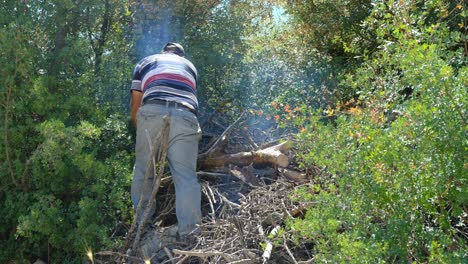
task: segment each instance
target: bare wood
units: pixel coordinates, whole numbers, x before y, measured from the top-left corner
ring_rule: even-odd
[[[238,204],[233,202],[228,199],[222,194],[221,194],[219,190],[215,189],[216,194],[223,200],[223,202],[235,208],[239,208],[242,207]]]
[[[288,156],[283,153],[288,150],[286,142],[271,147],[254,152],[254,163],[269,163],[277,165],[281,167],[287,167],[289,164],[289,160]]]
[[[266,239],[267,245],[265,249],[263,254],[262,255],[263,263],[266,263],[271,256],[272,251],[273,247],[273,246],[272,242],[268,239]],[[275,226],[271,232],[270,231],[269,237],[275,237],[277,234],[280,228],[280,226],[278,225],[276,226]]]
[[[204,179],[210,181],[215,181],[219,179],[220,178],[224,178],[229,177],[231,176],[227,173],[217,172],[212,172],[198,171],[196,175],[202,179]]]
[[[204,193],[208,200],[210,205],[211,213],[207,213],[211,216],[211,220],[214,224],[216,221],[216,215],[213,202],[213,199],[215,204],[216,202],[216,201],[214,197],[207,189],[208,189],[208,184],[201,184],[201,189],[203,194]]]
[[[225,253],[217,251],[187,251],[175,249],[173,249],[173,253],[179,255],[195,256],[196,257],[205,258],[211,256],[220,256],[224,258],[226,262],[232,262],[234,261],[230,256]]]
[[[303,182],[304,182],[308,179],[307,178],[305,173],[301,173],[296,171],[285,168],[280,168],[279,171],[289,180],[300,183]]]
[[[231,175],[232,175],[253,187],[257,187],[262,186],[262,184],[260,180],[252,173],[253,169],[250,165],[249,167],[239,168],[240,167],[235,167],[231,169],[230,170]]]
[[[286,250],[288,254],[291,258],[294,264],[298,264],[298,263],[294,256],[287,245],[286,237],[283,233],[283,245]]]
[[[154,202],[154,199],[157,193],[164,170],[164,166],[160,165],[160,170],[155,176],[153,182],[153,188],[150,201],[145,209],[141,223],[138,223],[138,216],[143,208],[142,209],[143,192],[140,196],[140,201],[137,207],[135,215],[130,229],[127,235],[127,237],[123,251],[124,253],[128,248],[133,239],[132,252],[135,250],[139,242],[144,224],[145,224],[149,216],[149,212]],[[159,149],[160,152],[158,156],[158,160],[160,163],[165,161],[165,158],[167,154],[169,129],[169,121],[168,117],[164,117],[164,121],[163,128],[156,138],[155,142],[151,142],[151,138],[148,138],[151,151],[151,158],[147,166],[148,169],[146,170],[144,180],[145,184],[149,184],[149,177],[152,171],[149,167],[153,166],[154,170],[153,172],[156,173],[155,162],[156,152],[158,148],[153,146],[157,142],[161,141],[161,146]],[[135,237],[136,238],[132,239],[134,231],[138,226],[137,232]]]
[[[245,127],[241,130],[243,131],[245,136],[249,143],[253,148],[255,150],[259,149],[258,148],[258,146],[249,134],[249,132],[247,128]]]
[[[135,214],[130,228],[127,234],[127,238],[125,244],[123,248],[123,253],[127,250],[132,239],[133,234],[138,225],[138,214],[139,216],[141,209],[142,211],[142,201],[144,196],[143,191],[140,195],[139,202],[135,211]],[[147,165],[147,171],[145,172],[144,181],[145,184],[148,184],[150,172],[151,170],[149,169],[152,164],[152,159],[150,159],[150,161]],[[155,149],[153,149],[151,155],[153,158],[156,154]],[[161,132],[156,138],[158,141],[161,136]]]
[[[258,263],[257,261],[250,259],[241,259],[243,260],[232,261],[234,262],[230,262],[227,264],[251,264]]]
[[[168,150],[169,132],[169,119],[166,115],[163,118],[163,126],[160,146],[159,149],[159,154],[157,157],[158,162],[155,162],[154,156],[151,158],[153,165],[155,176],[153,182],[153,187],[150,199],[144,212],[142,221],[139,225],[136,236],[133,243],[132,250],[135,251],[139,243],[143,229],[143,227],[147,221],[149,217],[150,212],[153,205],[160,185],[160,181],[164,173],[164,165],[166,158]],[[160,171],[156,172],[156,163],[160,164],[159,165],[159,170]],[[150,146],[155,147],[154,145],[150,144]],[[139,203],[141,205],[141,198]],[[154,151],[152,148],[152,154]]]
[[[283,153],[290,149],[290,146],[288,142],[283,142],[283,143],[267,148],[256,151],[248,152],[242,152],[231,154],[219,154],[218,152],[214,154],[203,154],[199,155],[198,160],[198,164],[201,169],[207,169],[211,168],[224,167],[230,164],[240,166],[247,166],[253,164],[269,164],[276,165],[282,167],[287,167],[289,164],[289,160],[288,156]]]
[[[125,258],[137,261],[143,261],[143,259],[136,257],[125,254],[123,254],[119,252],[106,251],[103,251],[95,253],[95,255],[106,256],[114,256],[122,258]]]
[[[245,113],[246,112],[243,112],[236,121],[227,128],[213,144],[214,145],[211,145],[207,151],[199,155],[202,156],[207,156],[212,155],[216,153],[219,153],[226,143],[227,137],[231,131],[242,119]]]
[[[170,251],[167,247],[164,247],[164,251],[171,261],[172,264],[176,264],[176,263],[172,254]]]

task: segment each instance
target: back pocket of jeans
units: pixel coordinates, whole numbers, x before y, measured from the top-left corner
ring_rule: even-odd
[[[187,116],[183,116],[182,118],[186,124],[190,127],[195,130],[198,130],[198,126],[199,126],[198,122],[196,118],[192,118]]]
[[[158,118],[160,115],[159,113],[149,112],[144,111],[140,111],[139,114],[141,118],[145,119],[145,120]]]

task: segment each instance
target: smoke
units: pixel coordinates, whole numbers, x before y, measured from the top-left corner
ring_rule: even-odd
[[[180,42],[182,35],[181,25],[176,16],[174,16],[174,1],[160,0],[158,1],[142,0],[137,8],[136,15],[137,30],[135,47],[136,55],[140,58],[160,52],[163,46],[168,42]]]

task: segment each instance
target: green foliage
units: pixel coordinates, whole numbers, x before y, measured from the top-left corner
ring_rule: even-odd
[[[41,125],[40,132],[46,140],[37,148],[31,159],[31,179],[29,195],[20,216],[16,236],[28,239],[23,242],[28,245],[28,250],[25,254],[32,252],[43,252],[51,247],[51,260],[56,263],[71,261],[84,253],[87,248],[96,249],[104,245],[111,247],[113,242],[109,240],[109,233],[115,226],[119,218],[128,218],[129,200],[128,190],[130,170],[128,164],[131,163],[130,156],[122,150],[104,159],[96,157],[96,153],[103,148],[100,144],[92,145],[95,141],[106,142],[107,138],[103,138],[99,129],[87,122],[83,122],[75,127],[66,127],[60,121],[48,121]],[[112,134],[114,142],[119,138],[122,131],[117,131]],[[6,206],[5,211],[15,210]],[[128,140],[128,138],[122,138],[119,143]]]
[[[248,21],[252,7],[247,2],[229,1],[224,2],[215,7],[210,15],[207,19],[207,23],[199,24],[195,27],[189,27],[186,33],[186,37],[193,60],[199,70],[200,79],[198,92],[197,92],[200,104],[203,108],[218,107],[220,103],[229,104],[235,113],[247,103],[245,90],[248,85],[247,74],[245,70],[246,65],[242,62],[247,49],[246,43],[243,40],[251,26]],[[239,23],[239,21],[247,21],[244,23]]]
[[[287,9],[294,19],[294,23],[304,40],[305,44],[312,48],[316,49],[323,54],[329,55],[336,59],[342,59],[347,57],[351,57],[362,49],[373,49],[375,45],[373,35],[371,31],[366,31],[361,28],[360,24],[368,15],[371,9],[371,1],[342,0],[334,1],[324,0],[326,1],[288,1]],[[322,15],[327,13],[327,16]]]
[[[452,50],[448,40],[454,37],[441,23],[436,31],[425,32],[426,25],[401,24],[402,16],[395,17],[383,14],[376,22],[380,27],[376,32],[382,42],[377,52],[366,60],[354,74],[349,74],[343,83],[352,87],[360,96],[360,102],[352,101],[339,104],[336,109],[326,111],[336,118],[332,124],[324,124],[314,111],[299,120],[308,123],[303,132],[299,134],[302,166],[317,165],[331,175],[318,179],[320,186],[318,194],[311,196],[308,189],[300,191],[298,196],[315,201],[303,220],[292,221],[290,227],[303,237],[315,241],[316,261],[339,263],[409,263],[461,263],[467,261],[466,218],[468,180],[466,170],[466,142],[467,66],[459,63],[454,64],[466,50]],[[410,17],[425,16],[409,6],[394,5],[390,3],[375,6],[372,21],[378,12],[403,12]]]
[[[116,83],[126,79],[117,73],[112,81],[109,70],[97,77],[97,70],[112,63],[115,70],[131,72],[127,69],[129,58],[124,55],[110,59],[111,55],[131,48],[120,39],[124,34],[116,29],[127,27],[128,20],[118,10],[124,10],[127,4],[122,1],[109,0],[102,3],[67,1],[7,1],[0,6],[0,62],[4,65],[0,70],[1,89],[0,94],[0,107],[2,143],[0,147],[0,208],[2,215],[0,222],[0,263],[21,263],[30,262],[40,258],[50,263],[80,263],[86,249],[112,248],[117,241],[111,241],[108,236],[118,221],[128,219],[130,206],[128,190],[130,172],[132,143],[127,131],[126,117],[117,115],[107,118],[105,104],[99,105],[96,98],[102,94],[102,88],[119,90]],[[121,103],[112,96],[113,91],[107,91],[108,100],[114,104]],[[107,15],[112,22],[107,29],[103,25]],[[86,19],[92,13],[94,19]],[[99,53],[100,49],[107,52]]]
[[[467,260],[467,234],[466,114],[468,70],[466,66],[466,7],[456,1],[286,1],[206,1],[90,1],[3,1],[0,7],[0,136],[0,211],[0,262],[28,262],[41,258],[51,263],[80,263],[86,250],[117,248],[121,242],[110,240],[109,234],[119,221],[128,221],[130,212],[129,185],[133,143],[127,117],[130,77],[140,45],[156,50],[154,43],[135,38],[152,32],[144,24],[134,26],[145,7],[166,8],[172,12],[154,19],[162,23],[171,17],[171,37],[180,39],[200,73],[198,93],[203,112],[215,109],[229,117],[236,117],[243,109],[253,109],[291,131],[298,131],[299,163],[304,169],[317,165],[323,172],[311,188],[298,191],[295,198],[314,202],[304,219],[292,221],[287,226],[297,232],[296,239],[312,239],[317,262],[346,263],[377,263],[398,262],[459,263]]]

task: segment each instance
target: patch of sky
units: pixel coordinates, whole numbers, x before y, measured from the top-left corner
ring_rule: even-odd
[[[276,24],[285,24],[288,22],[289,18],[290,17],[286,14],[286,10],[283,7],[279,6],[273,6],[273,10],[272,15],[273,13],[273,18]]]

